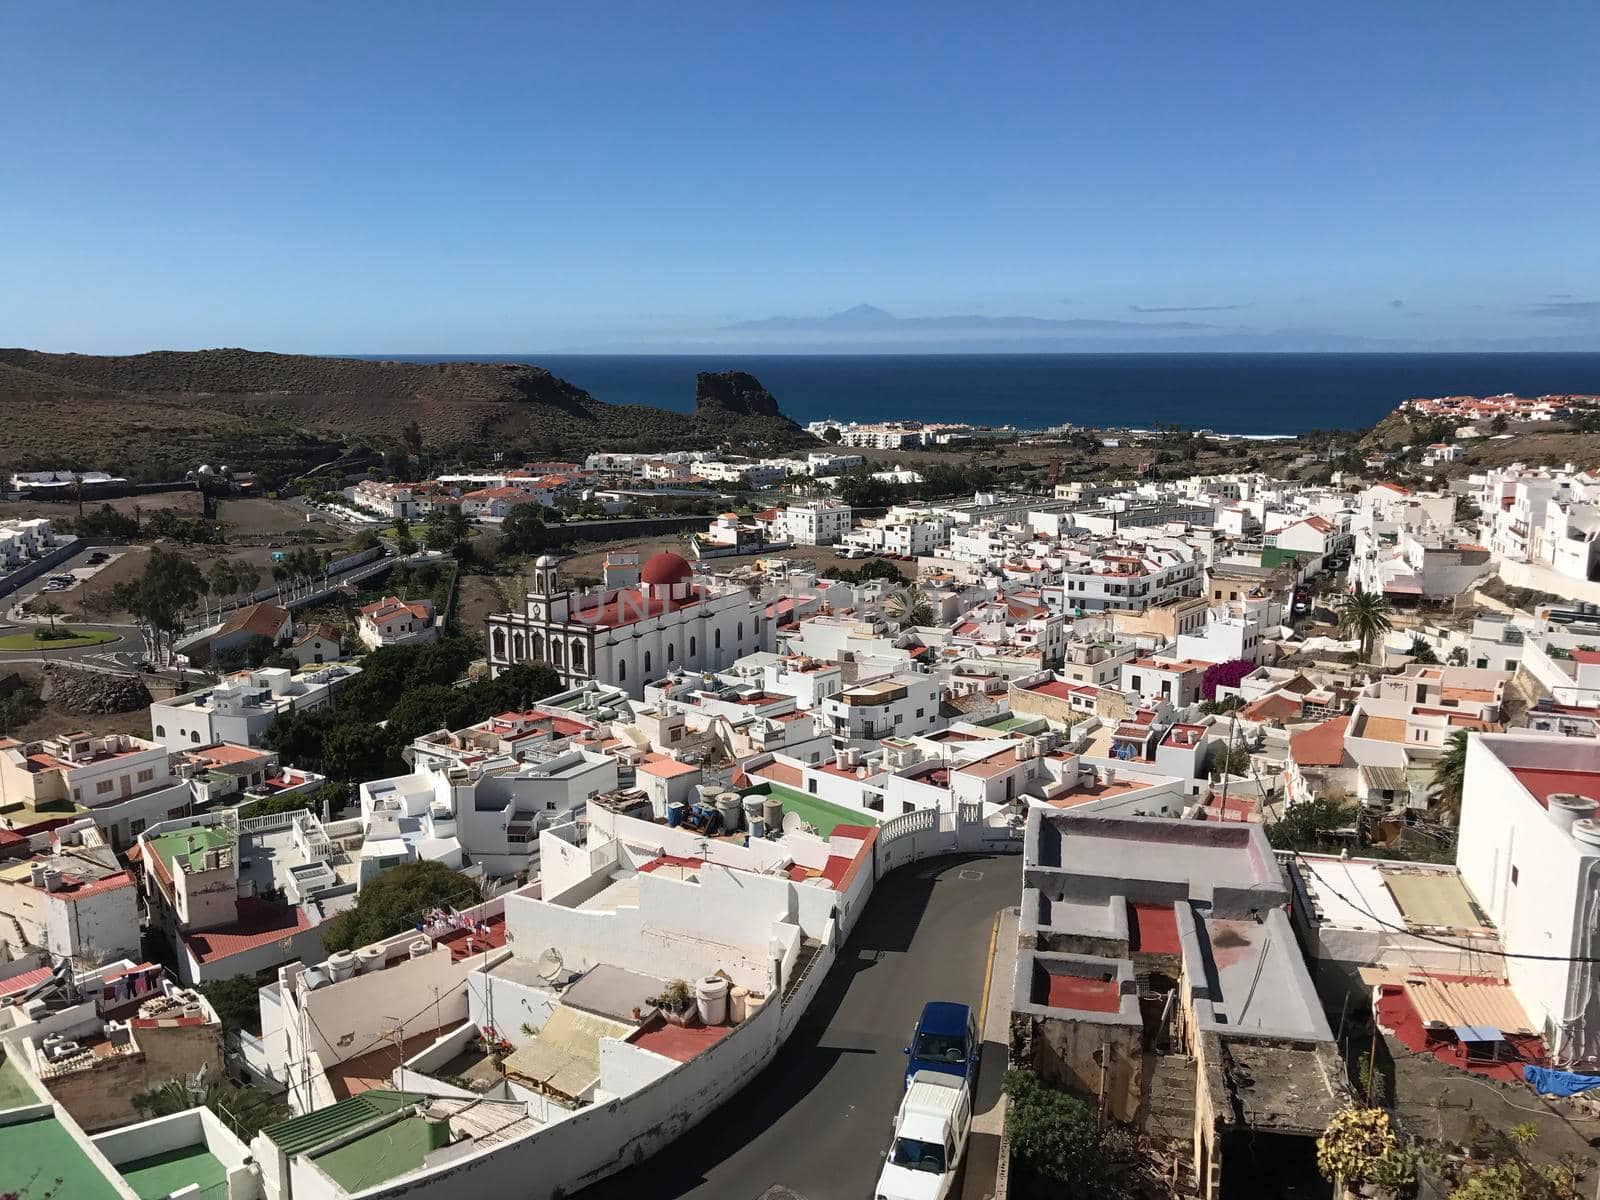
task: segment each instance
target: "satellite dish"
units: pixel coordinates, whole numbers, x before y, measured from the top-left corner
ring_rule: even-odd
[[[547,982],[554,983],[561,975],[564,963],[560,952],[553,946],[543,951],[539,957],[537,965],[538,974]]]

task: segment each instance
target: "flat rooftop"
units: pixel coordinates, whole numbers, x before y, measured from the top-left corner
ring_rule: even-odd
[[[1331,1038],[1318,998],[1310,986],[1299,947],[1286,923],[1212,919],[1196,922],[1202,934],[1202,953],[1208,958],[1208,974],[1214,974],[1219,987],[1213,990],[1212,1003],[1219,1022],[1242,1033],[1261,1032],[1272,1034],[1284,1033],[1323,1041]]]
[[[1395,864],[1369,859],[1342,859],[1325,855],[1299,855],[1293,865],[1319,921],[1334,928],[1387,933],[1397,926],[1424,931],[1492,932],[1492,927],[1453,868],[1429,868],[1415,864]]]
[[[1169,820],[1147,817],[1127,819],[1083,817],[1034,808],[1029,821],[1038,820],[1037,858],[1026,865],[1063,869],[1081,875],[1179,883],[1204,882],[1213,886],[1243,889],[1266,883],[1277,883],[1281,876],[1260,829],[1252,825]]]
[[[50,1115],[0,1126],[0,1186],[23,1200],[122,1200],[119,1191],[55,1116]]]
[[[143,1200],[164,1200],[172,1193],[191,1185],[198,1188],[198,1200],[228,1200],[226,1168],[202,1143],[118,1164],[117,1171]]]

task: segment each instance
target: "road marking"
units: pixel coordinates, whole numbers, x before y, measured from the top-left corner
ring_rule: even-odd
[[[997,946],[998,932],[1002,915],[997,912],[993,922],[983,982],[978,1023],[980,1039],[986,1027],[985,1022]]]
[[[981,880],[984,872],[970,868],[961,870],[958,874],[958,878],[962,880]]]

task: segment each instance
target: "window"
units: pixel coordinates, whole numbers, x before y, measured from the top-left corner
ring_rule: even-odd
[[[494,653],[497,658],[505,658],[505,630],[497,628],[493,632],[493,639]],[[158,729],[158,737],[161,733]]]
[[[744,636],[744,625],[742,621],[737,624],[737,640],[742,643]]]
[[[154,777],[154,769],[146,769],[138,772],[137,777],[137,782],[142,783],[148,783],[152,781]]]
[[[1518,882],[1519,874],[1518,868],[1514,865],[1511,868],[1511,873],[1510,878],[1512,886],[1516,886]]]
[[[647,674],[651,671],[652,663],[652,656],[650,650],[645,650],[642,661],[642,671]]]
[[[146,826],[145,819],[135,819],[130,822],[130,836],[135,837],[142,833]]]
[[[925,713],[925,709],[919,707],[915,712],[915,716],[918,718],[923,718]]]
[[[813,795],[817,794],[818,788],[816,779],[812,778],[807,781],[808,792]]]
[[[155,736],[159,739],[165,737],[165,731],[164,726],[159,724],[155,726]]]
[[[198,745],[201,739],[198,731],[192,731],[190,733],[191,742]]]
[[[96,794],[101,795],[109,793],[114,790],[115,785],[114,781],[108,779],[96,782]]]
[[[694,635],[689,638],[688,653],[691,659],[697,654],[697,639]]]
[[[617,677],[620,682],[626,680],[627,674],[627,667],[625,661],[619,660],[617,666]]]
[[[669,643],[667,650],[666,660],[669,665],[675,661],[675,643]]]
[[[571,664],[574,670],[585,670],[585,648],[582,644],[574,643],[571,649]]]
[[[714,648],[720,649],[722,644],[721,629],[714,630]]]

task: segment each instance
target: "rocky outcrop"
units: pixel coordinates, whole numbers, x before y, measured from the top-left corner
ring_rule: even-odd
[[[718,373],[703,372],[698,375],[695,402],[696,416],[709,417],[724,414],[736,416],[783,417],[775,398],[753,375],[738,371],[727,371]]]
[[[121,675],[52,663],[45,666],[43,700],[70,713],[97,715],[131,712],[150,705],[152,698],[142,679],[135,675]]]

